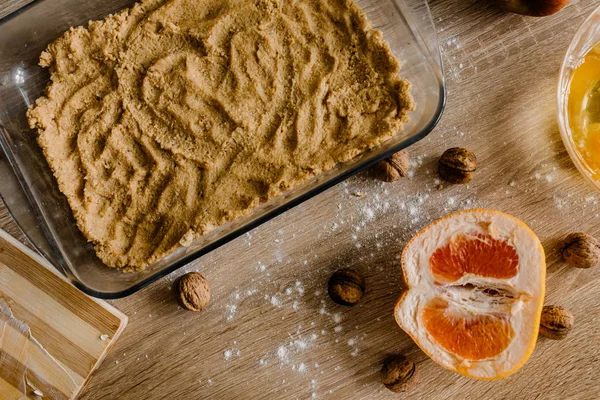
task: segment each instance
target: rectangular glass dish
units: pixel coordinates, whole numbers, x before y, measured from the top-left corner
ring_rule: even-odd
[[[412,94],[417,106],[404,130],[383,145],[326,172],[262,205],[246,216],[225,225],[202,237],[188,247],[181,248],[151,265],[143,272],[125,273],[105,266],[96,256],[93,247],[78,229],[65,196],[59,192],[57,184],[35,139],[36,133],[29,128],[26,118],[27,107],[41,95],[49,80],[48,71],[38,66],[39,54],[55,39],[72,26],[81,25],[132,5],[133,0],[95,0],[83,2],[79,0],[37,0],[0,21],[0,144],[2,151],[0,158],[0,195],[20,228],[39,251],[77,287],[88,294],[102,298],[117,298],[131,294],[154,281],[362,170],[425,137],[433,128],[441,116],[445,101],[445,86],[442,65],[434,27],[426,0],[357,0],[358,4],[372,22],[374,28],[380,30],[394,53],[402,62],[401,76],[413,83]]]

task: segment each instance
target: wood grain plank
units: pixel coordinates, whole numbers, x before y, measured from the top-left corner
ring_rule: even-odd
[[[63,399],[74,398],[84,386],[89,375],[95,370],[126,325],[128,319],[109,305],[90,298],[75,289],[63,278],[47,269],[46,262],[0,230],[0,295],[9,308],[1,342],[0,375],[12,386],[22,383],[23,376],[47,398]],[[21,366],[12,373],[10,368]],[[17,326],[22,332],[15,331]]]
[[[24,365],[20,364],[19,360],[8,354],[2,349],[0,349],[0,358],[4,367],[11,369],[11,373],[7,373],[3,370],[3,376],[8,379],[5,381],[12,389],[9,388],[7,392],[7,399],[14,400],[18,399],[21,400],[22,396],[12,397],[8,397],[9,392],[11,394],[15,392],[23,393],[15,389],[13,385],[25,385],[26,398],[37,399],[44,397],[56,400],[69,400],[73,396],[67,395],[57,388],[54,384],[50,384],[36,373],[36,370],[31,369],[27,369]],[[77,387],[69,387],[69,393],[74,394]],[[36,389],[44,395],[40,396],[35,393]],[[24,375],[26,383],[22,381]],[[19,371],[19,373],[13,373],[13,371]]]
[[[99,337],[106,332],[100,331],[93,326],[80,319],[60,304],[51,296],[19,275],[8,266],[0,264],[0,291],[38,318],[42,319],[63,337],[68,338],[81,349],[94,357],[99,357],[104,351],[106,345]],[[89,340],[93,337],[97,340]]]
[[[16,388],[11,384],[5,380],[0,377],[0,400],[9,400],[16,399],[21,397],[25,394]]]
[[[14,314],[19,320],[26,321],[31,330],[32,334],[39,342],[44,344],[44,348],[53,355],[53,357],[81,377],[87,376],[97,361],[97,358],[86,352],[73,342],[66,336],[64,336],[44,320],[31,313],[27,308],[7,296],[3,296],[9,305]]]
[[[42,263],[47,264],[40,256],[27,252],[15,251],[11,239],[0,233],[0,263],[7,265],[34,286],[44,291],[63,307],[83,321],[101,332],[112,336],[120,327],[122,320],[115,312],[100,305],[93,299],[83,294],[73,286],[64,284],[64,278],[59,278],[57,274],[48,268],[30,268],[32,264]]]
[[[6,391],[9,393],[15,392],[19,393],[23,393],[20,389],[27,390],[24,387],[23,377],[25,369],[24,365],[22,364],[12,356],[8,354],[0,347],[0,360],[2,363],[2,381],[6,383],[6,385],[15,389]]]
[[[56,367],[52,360],[38,346],[28,346],[29,338],[25,337],[11,326],[6,326],[5,328],[2,346],[0,353],[3,369],[3,376],[13,386],[17,385],[24,377],[37,388],[48,393],[55,391],[61,397],[67,399],[72,394],[76,392],[78,383],[74,381],[65,373]],[[6,374],[6,370],[14,372],[11,374]],[[79,377],[80,382],[84,379]],[[27,356],[28,360],[23,358]]]

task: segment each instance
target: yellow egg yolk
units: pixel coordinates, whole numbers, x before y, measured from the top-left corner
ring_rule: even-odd
[[[577,68],[571,74],[568,98],[568,120],[573,142],[581,158],[587,166],[594,179],[600,179],[600,42],[581,60]]]

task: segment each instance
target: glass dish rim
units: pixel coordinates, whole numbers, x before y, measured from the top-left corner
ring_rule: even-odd
[[[15,217],[1,193],[0,196],[9,214],[19,230],[38,253],[59,271],[72,284],[86,294],[96,298],[108,300],[123,298],[129,296],[214,250],[222,246],[317,195],[399,151],[406,148],[428,136],[437,125],[442,117],[447,102],[447,92],[443,61],[440,52],[439,98],[438,103],[432,117],[428,123],[422,130],[392,147],[363,162],[356,165],[328,180],[299,195],[286,203],[279,206],[239,228],[208,244],[202,248],[186,256],[131,286],[123,290],[115,292],[102,292],[90,288],[78,280],[67,270],[57,265],[42,254],[44,253],[29,236]],[[1,18],[0,24],[4,23],[44,0],[32,0],[31,2]],[[11,166],[11,168],[25,196],[29,196],[28,192],[23,187],[24,183]],[[7,158],[7,151],[0,146],[3,155]],[[0,121],[0,130],[6,129]]]
[[[570,43],[562,62],[559,77],[557,93],[557,112],[558,126],[562,141],[572,162],[580,173],[589,182],[598,190],[600,190],[600,182],[593,178],[581,159],[579,153],[573,146],[571,131],[568,122],[568,118],[566,108],[568,104],[567,92],[570,82],[569,83],[572,68],[570,66],[571,62],[571,57],[575,47],[580,41],[585,31],[591,22],[596,17],[600,17],[600,6],[598,6],[584,21],[578,29]]]

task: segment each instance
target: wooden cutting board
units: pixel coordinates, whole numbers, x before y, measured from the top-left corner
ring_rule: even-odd
[[[85,295],[60,276],[48,262],[0,229],[0,400],[17,399],[72,399],[76,397],[92,373],[100,364],[127,324],[128,317],[107,303]]]

